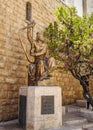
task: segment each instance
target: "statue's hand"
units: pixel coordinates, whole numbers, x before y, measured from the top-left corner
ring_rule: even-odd
[[[31,22],[33,27],[37,24],[36,23],[34,20]]]
[[[32,48],[30,52],[30,53],[34,53],[34,48]]]
[[[36,23],[33,19],[32,21],[25,20],[25,21],[29,26],[33,27],[37,24]]]
[[[33,52],[29,53],[32,55],[30,56],[35,56],[35,53]]]
[[[28,25],[32,23],[28,20],[25,20],[25,21]]]

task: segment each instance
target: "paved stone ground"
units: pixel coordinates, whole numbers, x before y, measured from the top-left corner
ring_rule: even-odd
[[[11,121],[5,122],[0,123],[0,130],[24,130],[19,126],[18,121],[19,120],[15,120]]]
[[[62,128],[61,128],[47,129],[50,130],[93,130],[93,124],[93,123],[89,123],[88,124],[87,119],[84,118],[79,116],[79,115],[78,111],[77,113],[69,113],[64,116],[63,117],[63,124]],[[18,120],[14,120],[12,121],[1,123],[0,124],[0,130],[25,130],[21,128],[18,123]],[[82,127],[87,128],[88,126],[88,129],[82,129]],[[92,128],[90,128],[91,126]]]
[[[70,106],[67,113],[65,113],[67,114],[63,116],[63,126],[61,128],[47,129],[48,130],[93,130],[93,122],[88,122],[87,118],[83,117],[81,117],[79,110],[79,108],[77,108],[74,106]],[[18,123],[18,120],[14,120],[12,121],[4,122],[0,123],[0,130],[25,130],[21,128]]]

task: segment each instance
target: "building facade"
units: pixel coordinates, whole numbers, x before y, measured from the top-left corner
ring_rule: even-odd
[[[66,0],[64,1],[66,5],[71,6],[75,6],[77,10],[77,14],[80,16],[86,15],[86,16],[91,14],[92,12],[93,14],[93,0],[77,0],[79,1],[75,0]]]
[[[19,41],[19,37],[18,30],[23,27],[26,26],[26,19],[28,19],[35,20],[36,24],[36,26],[33,33],[34,39],[37,31],[43,33],[44,30],[46,26],[47,27],[50,22],[54,22],[55,18],[54,11],[57,6],[62,5],[63,7],[63,5],[62,1],[58,0],[28,0],[1,0],[0,3],[0,54],[0,121],[3,121],[13,119],[18,117],[18,116],[19,88],[22,86],[27,86],[28,82],[28,74],[27,67],[28,63],[23,50]],[[66,104],[74,103],[77,99],[81,99],[82,97],[82,89],[78,81],[71,76],[71,74],[55,70],[53,73],[53,76],[51,80],[53,81],[54,85],[59,86],[62,88],[62,99],[63,105]],[[27,47],[28,50],[30,48],[29,47],[26,35],[26,31],[22,32],[22,37],[24,42]],[[29,1],[29,6],[28,4]]]

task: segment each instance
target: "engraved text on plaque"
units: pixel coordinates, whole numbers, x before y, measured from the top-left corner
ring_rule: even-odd
[[[41,96],[41,114],[54,114],[54,96]]]

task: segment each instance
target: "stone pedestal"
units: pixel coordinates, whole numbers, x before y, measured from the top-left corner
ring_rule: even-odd
[[[26,103],[24,103],[23,108],[22,107],[22,106],[19,107],[19,121],[21,124],[21,125],[25,126],[26,123],[26,130],[44,130],[48,128],[54,128],[61,127],[62,125],[62,106],[61,92],[61,88],[59,87],[48,87],[32,86],[30,87],[21,87],[20,90],[20,99],[22,100],[22,96],[26,96]],[[26,104],[26,112],[24,109],[24,113],[23,110],[21,113],[21,109],[25,108],[24,107],[25,104]],[[25,118],[23,121],[22,117],[22,113],[23,112],[24,116],[23,117]],[[26,118],[25,117],[25,111],[26,113]],[[22,102],[21,100],[20,103],[21,104],[22,104]]]

